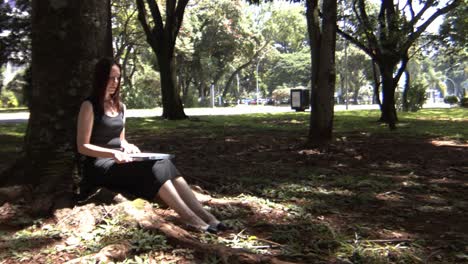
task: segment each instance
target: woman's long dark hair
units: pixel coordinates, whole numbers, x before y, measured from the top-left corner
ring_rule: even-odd
[[[106,57],[101,59],[96,63],[94,75],[93,91],[92,95],[95,99],[100,107],[99,112],[104,112],[104,102],[106,90],[108,82],[110,75],[111,69],[114,65],[118,66],[121,71],[121,66],[117,61],[110,57]],[[122,111],[120,101],[120,84],[121,82],[119,78],[117,87],[111,99],[116,107],[118,112]]]

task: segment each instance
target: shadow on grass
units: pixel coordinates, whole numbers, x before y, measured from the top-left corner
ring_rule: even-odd
[[[216,117],[178,122],[144,119],[144,124],[129,129],[129,139],[145,150],[175,153],[177,166],[189,181],[201,186],[215,196],[229,196],[245,200],[252,199],[263,205],[255,207],[248,203],[223,212],[221,208],[214,208],[222,218],[229,219],[239,233],[244,229],[246,244],[251,236],[252,241],[268,240],[281,245],[278,250],[285,258],[308,263],[329,263],[339,259],[358,263],[422,263],[437,252],[438,257],[433,263],[460,263],[456,255],[466,247],[468,228],[466,218],[468,203],[466,168],[468,154],[466,124],[464,120],[443,121],[403,119],[396,132],[389,132],[387,127],[376,125],[373,117],[351,116],[337,118],[336,141],[325,151],[303,147],[307,134],[307,115],[284,115],[272,118],[267,116],[224,118]],[[130,123],[139,123],[142,119],[129,119]],[[375,240],[391,241],[383,243]]]
[[[460,172],[466,171],[468,152],[463,136],[444,138],[443,134],[419,132],[410,135],[385,133],[345,132],[337,134],[337,140],[326,152],[302,147],[306,137],[299,130],[291,131],[274,130],[248,131],[232,126],[210,136],[175,132],[168,135],[163,134],[154,141],[140,135],[136,140],[152,149],[176,152],[178,166],[185,176],[215,195],[236,197],[247,195],[288,207],[286,215],[294,215],[302,221],[300,230],[292,227],[297,218],[287,218],[291,226],[267,214],[259,216],[257,222],[271,222],[271,228],[261,228],[259,232],[266,232],[265,237],[272,239],[276,227],[294,241],[302,241],[296,234],[302,234],[307,225],[329,225],[336,236],[328,239],[341,245],[325,254],[331,259],[343,254],[349,260],[357,258],[356,251],[392,251],[395,259],[386,256],[378,262],[386,263],[411,259],[408,263],[416,263],[437,250],[445,263],[458,263],[455,254],[462,251],[468,240],[468,226],[463,219],[468,209],[467,176]],[[395,256],[406,250],[391,249],[402,240],[407,240],[408,255]],[[372,243],[378,250],[362,246],[358,249],[353,240],[357,236],[366,243]],[[377,256],[372,254],[365,263],[375,263]],[[375,240],[391,240],[386,244],[373,243]],[[417,121],[427,127],[434,121]],[[295,253],[303,255],[318,253],[301,251]],[[274,242],[291,243],[281,239]],[[324,219],[315,224],[315,219]],[[255,209],[251,214],[259,214]],[[360,258],[367,256],[361,252]],[[316,247],[312,244],[303,247]],[[256,235],[255,227],[252,234]]]

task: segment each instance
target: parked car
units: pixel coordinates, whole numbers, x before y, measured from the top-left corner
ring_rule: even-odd
[[[271,98],[267,98],[266,104],[269,105],[275,105],[275,100]]]
[[[257,103],[256,99],[253,99],[249,101],[248,104],[251,105],[257,105]]]
[[[242,98],[244,99],[240,99],[240,103],[243,104],[250,104],[250,101],[253,99],[247,98]]]

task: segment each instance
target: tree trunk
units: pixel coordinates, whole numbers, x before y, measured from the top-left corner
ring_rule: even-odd
[[[82,101],[88,94],[92,86],[92,81],[94,65],[99,57],[112,55],[109,27],[110,19],[110,1],[95,1],[91,0],[75,1],[32,1],[32,84],[33,88],[30,105],[30,116],[25,139],[25,145],[26,163],[25,176],[33,186],[34,208],[38,214],[48,213],[50,209],[60,207],[68,204],[72,198],[76,121],[77,114]]]
[[[126,46],[125,56],[124,56],[121,64],[122,68],[122,77],[127,88],[127,89],[132,90],[133,90],[132,76],[131,73],[128,73],[128,66],[130,58],[130,57],[134,55],[132,54],[133,44],[130,44]]]
[[[380,121],[388,124],[390,129],[396,129],[396,122],[398,121],[397,116],[395,105],[395,94],[396,84],[393,77],[393,71],[394,67],[384,62],[384,63],[379,64],[382,80],[383,102],[382,101],[381,116]]]
[[[408,70],[405,70],[405,74],[406,78],[405,84],[402,96],[402,107],[403,111],[407,112],[409,111],[409,107],[408,94],[410,87],[410,74]]]
[[[172,55],[168,49],[162,49],[163,51],[157,54],[159,67],[160,71],[161,87],[162,97],[163,111],[162,115],[164,119],[175,120],[186,119],[187,117],[184,111],[181,99],[177,85],[175,65],[175,60],[173,54]],[[165,45],[162,42],[161,45]]]
[[[177,85],[174,53],[177,36],[183,20],[185,8],[189,0],[167,0],[165,8],[165,23],[163,23],[163,17],[161,11],[157,2],[153,0],[146,1],[142,0],[137,0],[138,18],[147,38],[147,42],[151,47],[157,57],[160,70],[161,87],[163,107],[163,118],[174,120],[187,118],[184,112],[182,102]],[[146,2],[150,10],[152,21],[148,20],[145,2]]]
[[[306,0],[306,12],[311,50],[312,73],[311,74],[311,112],[309,136],[309,143],[313,146],[322,146],[328,144],[332,139],[334,107],[334,93],[336,76],[335,67],[336,24],[337,8],[337,0],[323,1],[322,8],[322,15],[323,13],[322,23],[320,23],[319,13],[318,0]]]
[[[378,104],[380,108],[381,110],[382,108],[382,104],[380,98],[380,85],[381,83],[377,70],[376,64],[373,60],[372,62],[372,70],[374,83],[373,90],[373,104]]]

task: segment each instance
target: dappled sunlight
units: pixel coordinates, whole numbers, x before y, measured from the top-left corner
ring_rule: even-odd
[[[402,202],[404,199],[405,201],[405,195],[404,197],[403,193],[396,191],[387,191],[389,192],[380,193],[375,196],[376,198],[376,199],[388,202]]]
[[[290,124],[306,124],[307,122],[307,120],[299,120],[293,119],[291,120],[283,120],[274,122],[270,121],[262,121],[263,124],[275,124],[279,125]]]
[[[435,146],[441,147],[442,146],[460,147],[467,147],[468,149],[468,143],[462,143],[458,141],[454,140],[439,140],[433,139],[435,140],[431,140],[430,143]]]
[[[400,114],[404,120],[398,130],[390,132],[386,126],[375,122],[379,116],[379,111],[343,112],[336,113],[338,128],[334,133],[336,138],[328,149],[309,149],[303,146],[307,139],[308,114],[290,114],[217,117],[201,117],[197,120],[165,121],[159,118],[130,118],[129,139],[147,150],[176,153],[176,164],[193,188],[197,197],[209,211],[233,228],[216,236],[190,232],[199,242],[212,246],[225,245],[231,248],[241,248],[255,253],[278,256],[282,259],[306,263],[333,263],[338,261],[360,263],[423,263],[434,252],[441,257],[437,263],[456,263],[457,257],[451,252],[462,252],[468,240],[466,226],[462,221],[468,207],[466,192],[468,185],[466,159],[467,148],[463,122],[441,122],[418,119],[416,114]],[[97,224],[87,235],[73,236],[62,233],[61,247],[55,250],[75,256],[99,251],[102,247],[122,236],[134,241],[132,246],[142,249],[138,257],[148,253],[151,258],[166,261],[194,259],[194,252],[184,248],[159,249],[154,246],[166,243],[158,232],[148,232],[128,226],[128,222],[111,221],[118,218],[119,213],[112,206],[100,207]],[[175,212],[162,205],[152,204],[152,211],[169,225],[169,229],[186,228]],[[422,117],[444,112],[430,110],[419,113]],[[58,224],[48,230],[54,232],[62,227]],[[41,229],[46,223],[39,223],[36,228]]]

